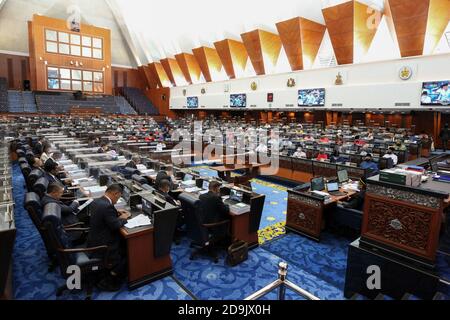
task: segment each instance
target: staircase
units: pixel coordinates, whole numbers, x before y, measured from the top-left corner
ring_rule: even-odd
[[[8,111],[14,113],[36,113],[37,109],[34,94],[29,91],[22,91],[8,90]]]
[[[130,87],[123,87],[118,89],[119,94],[123,96],[129,103],[137,112],[138,114],[143,115],[160,115],[157,109],[152,103],[146,96],[141,89]]]
[[[0,78],[0,112],[8,112],[8,86],[6,78]]]
[[[117,105],[120,109],[120,114],[127,115],[137,115],[137,113],[136,111],[123,96],[115,96],[115,101]]]

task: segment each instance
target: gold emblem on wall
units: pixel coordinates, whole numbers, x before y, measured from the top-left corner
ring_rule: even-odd
[[[185,88],[183,91],[183,96],[186,96],[187,95],[187,91]]]
[[[287,87],[291,88],[296,86],[296,82],[295,79],[291,78],[289,80],[288,78]]]
[[[343,78],[340,72],[339,72],[337,76],[336,75],[335,85],[343,85]]]
[[[201,89],[201,94],[205,94],[206,93],[206,89],[204,88]]]
[[[251,86],[251,90],[256,91],[258,87],[257,83],[255,82],[256,81],[252,82],[250,88]]]
[[[405,66],[401,68],[399,74],[400,79],[404,80],[404,81],[408,80],[412,77],[413,73],[412,68],[408,66]]]

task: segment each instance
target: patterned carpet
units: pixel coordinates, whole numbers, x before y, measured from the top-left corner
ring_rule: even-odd
[[[106,293],[95,290],[93,299],[98,300],[188,300],[192,298],[210,300],[241,300],[277,279],[278,262],[284,261],[289,264],[288,279],[322,299],[333,300],[343,300],[343,288],[345,277],[347,246],[351,241],[329,234],[324,234],[322,242],[318,243],[294,234],[284,234],[286,203],[286,192],[282,187],[257,180],[252,183],[256,192],[265,193],[268,197],[263,217],[261,235],[262,246],[250,252],[248,260],[240,265],[233,268],[226,266],[223,252],[219,264],[214,264],[210,259],[199,257],[193,261],[188,260],[191,252],[188,239],[184,239],[180,245],[172,247],[172,255],[174,275],[155,282],[130,292],[125,286],[118,293]],[[24,192],[24,181],[18,165],[14,165],[13,170],[14,195],[16,204],[16,214],[17,237],[14,252],[13,274],[15,298],[21,300],[55,300],[55,290],[64,283],[58,270],[52,273],[47,272],[47,258],[43,244],[38,233],[23,206]],[[65,293],[59,300],[78,300],[84,298],[84,293]],[[300,300],[303,298],[287,289],[286,300]],[[277,292],[272,292],[261,299],[277,300]]]

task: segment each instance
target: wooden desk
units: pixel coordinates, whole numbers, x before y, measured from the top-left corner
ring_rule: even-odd
[[[128,256],[128,285],[130,289],[135,289],[158,279],[168,276],[173,273],[171,256],[169,255],[159,258],[155,258],[154,239],[154,229],[152,225],[151,227],[144,227],[133,229],[122,228],[120,232],[123,238],[126,240]]]
[[[252,179],[257,177],[259,174],[259,169],[265,165],[259,164],[250,164],[246,165],[242,164],[237,164],[235,165],[229,166],[225,166],[211,167],[211,169],[217,171],[220,178],[228,182],[229,183],[233,183],[234,179],[231,177],[231,173],[236,170],[243,170],[246,172],[244,176],[239,178],[243,179],[241,180],[246,180],[248,181]]]
[[[313,239],[320,242],[320,236],[324,225],[324,221],[323,219],[325,212],[335,207],[338,202],[350,199],[352,197],[358,193],[355,191],[345,190],[348,195],[336,197],[332,195],[330,201],[326,202],[317,198],[310,194],[305,192],[300,192],[292,190],[288,190],[288,203],[286,228],[291,231],[295,232]]]

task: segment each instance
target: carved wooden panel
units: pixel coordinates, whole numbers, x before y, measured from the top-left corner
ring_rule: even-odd
[[[369,193],[366,196],[366,203],[364,213],[362,237],[374,240],[390,247],[395,251],[400,250],[425,258],[431,261],[435,260],[440,228],[441,214],[440,210],[434,210],[429,208],[394,200]]]
[[[304,233],[315,238],[319,238],[321,230],[323,209],[321,202],[307,197],[292,193],[289,193],[287,213],[287,226]]]
[[[313,162],[313,164],[314,176],[319,177],[323,177],[327,178],[332,177],[336,177],[337,175],[337,166],[329,163],[327,163]]]

